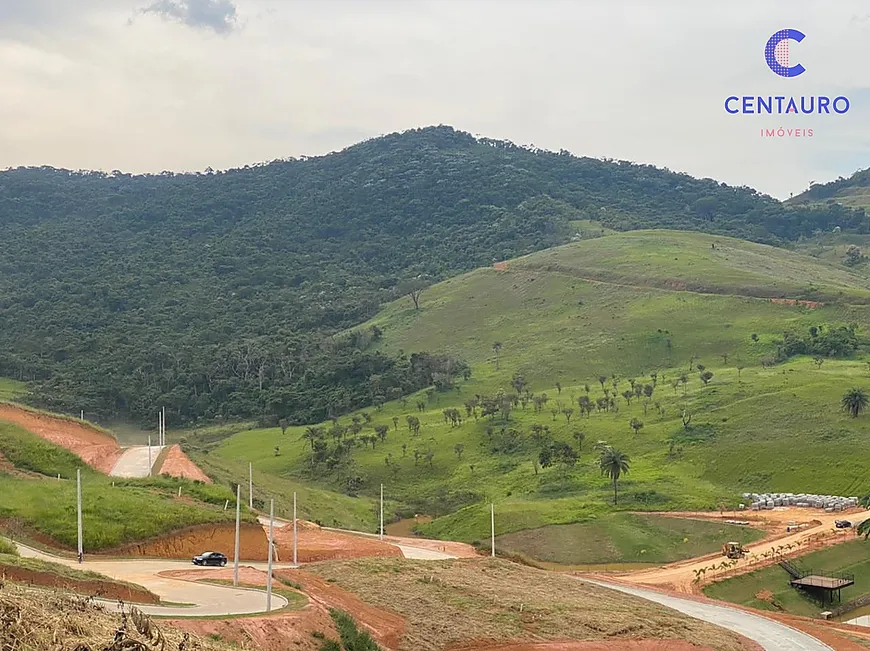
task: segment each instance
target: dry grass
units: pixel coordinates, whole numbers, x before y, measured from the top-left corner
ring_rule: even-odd
[[[73,596],[59,592],[28,589],[10,583],[0,584],[0,649],[20,651],[222,651],[229,648],[217,642],[201,640],[179,631],[162,626],[156,626],[150,618],[134,608],[125,607],[125,613],[113,613],[88,598]]]
[[[461,559],[452,561],[426,562],[386,559],[369,559],[314,565],[306,569],[356,594],[369,604],[406,617],[407,629],[400,646],[402,650],[440,650],[458,642],[471,640],[514,641],[646,639],[679,639],[725,651],[740,651],[743,647],[735,634],[654,604],[567,577],[498,560]]]

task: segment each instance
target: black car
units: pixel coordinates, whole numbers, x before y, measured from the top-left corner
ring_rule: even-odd
[[[851,528],[852,524],[850,521],[846,520],[839,520],[835,521],[835,527],[838,528]]]
[[[217,552],[206,552],[197,556],[192,559],[193,564],[203,566],[217,566],[224,567],[227,563],[227,558],[224,554]]]

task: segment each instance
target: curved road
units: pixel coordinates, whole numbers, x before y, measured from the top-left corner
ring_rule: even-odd
[[[668,607],[700,620],[723,627],[753,640],[759,644],[767,651],[834,651],[831,647],[807,634],[775,621],[727,606],[697,601],[659,593],[655,591],[602,581],[584,577],[575,577],[579,580],[639,597]]]
[[[112,578],[138,584],[157,594],[164,601],[179,604],[194,604],[189,606],[173,606],[135,605],[140,610],[150,615],[177,617],[223,616],[261,613],[266,611],[266,595],[264,591],[209,584],[161,577],[158,573],[170,570],[202,570],[204,579],[212,568],[201,568],[188,562],[167,560],[87,560],[80,566],[76,560],[54,556],[29,547],[17,544],[20,556],[48,561],[79,569],[97,572]],[[273,592],[272,599],[272,610],[287,606],[287,599]],[[266,564],[245,562],[245,566],[266,569]],[[275,569],[290,567],[276,564]]]

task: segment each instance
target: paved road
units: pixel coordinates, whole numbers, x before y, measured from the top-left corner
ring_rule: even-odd
[[[775,621],[726,606],[696,601],[659,593],[655,591],[581,577],[576,577],[580,580],[643,598],[671,608],[690,616],[731,630],[755,641],[767,651],[834,651],[831,647],[802,632]]]
[[[126,478],[139,478],[148,477],[150,473],[149,458],[149,446],[132,446],[134,447],[125,448],[121,456],[117,461],[109,474],[112,476]],[[150,451],[150,457],[152,466],[164,448],[161,446],[151,446]]]
[[[264,591],[219,586],[161,577],[158,573],[170,570],[197,570],[202,572],[205,579],[213,568],[200,568],[189,562],[166,560],[87,560],[81,566],[74,560],[55,556],[18,544],[19,553],[24,557],[36,558],[99,573],[116,579],[138,584],[154,592],[164,601],[179,604],[194,604],[190,606],[167,606],[137,605],[140,610],[151,615],[178,617],[194,617],[251,614],[266,612],[266,596]],[[287,599],[277,594],[272,594],[272,609],[278,609],[287,605]],[[245,562],[244,566],[250,566],[266,570],[266,564]],[[288,566],[275,565],[276,569]]]

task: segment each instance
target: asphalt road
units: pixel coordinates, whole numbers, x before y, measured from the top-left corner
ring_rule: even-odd
[[[197,570],[202,572],[205,579],[213,568],[195,566],[189,562],[166,560],[90,560],[86,557],[85,562],[79,566],[76,560],[58,557],[18,544],[20,556],[40,559],[102,574],[112,578],[138,584],[157,594],[163,601],[191,606],[169,606],[135,605],[139,610],[152,615],[174,617],[195,617],[252,614],[266,612],[266,595],[264,591],[232,587],[227,587],[161,577],[158,573],[170,570]],[[272,610],[287,606],[287,599],[273,592],[272,599]],[[245,562],[245,566],[266,570],[266,564]],[[275,568],[289,567],[275,564]]]
[[[615,590],[661,604],[695,618],[731,630],[757,642],[767,651],[833,651],[832,647],[802,632],[775,621],[726,606],[701,602],[664,594],[650,590],[605,582],[584,577],[576,577],[580,580]]]
[[[151,469],[149,465],[149,446],[134,446],[125,449],[116,462],[110,473],[110,476],[126,478],[139,478],[148,477]],[[151,446],[150,451],[150,459],[152,466],[164,448],[160,446]]]

